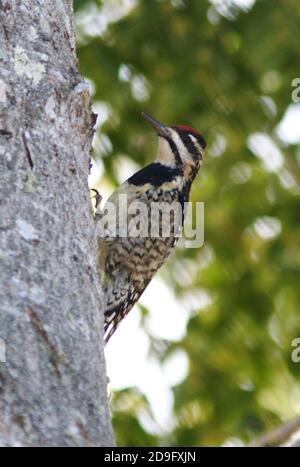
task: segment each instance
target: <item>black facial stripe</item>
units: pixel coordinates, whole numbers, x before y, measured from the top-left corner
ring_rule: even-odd
[[[206,146],[206,143],[204,139],[200,134],[192,133],[188,133],[188,132],[177,129],[177,132],[181,138],[184,144],[190,153],[194,154],[199,156],[199,151],[192,140],[193,139],[189,136],[193,136],[196,139],[200,146],[204,150]]]
[[[191,138],[189,134],[185,132],[179,131],[177,130],[178,133],[182,141],[189,153],[196,157],[197,158],[199,158],[199,150],[194,143]]]
[[[177,165],[181,165],[183,164],[181,159],[180,154],[176,145],[174,141],[170,138],[165,138],[168,142],[172,151]]]
[[[205,149],[206,145],[207,145],[205,139],[201,136],[203,135],[197,134],[194,135],[202,148]]]

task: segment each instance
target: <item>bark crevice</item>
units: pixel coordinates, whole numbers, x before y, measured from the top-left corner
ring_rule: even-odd
[[[103,348],[103,326],[101,308],[102,295],[97,262],[97,244],[87,181],[89,169],[91,145],[95,118],[91,110],[91,99],[88,85],[78,74],[76,57],[72,2],[68,0],[54,0],[48,3],[41,0],[1,0],[0,5],[0,338],[5,347],[5,363],[0,357],[0,446],[109,446],[113,444],[106,390],[106,375]]]

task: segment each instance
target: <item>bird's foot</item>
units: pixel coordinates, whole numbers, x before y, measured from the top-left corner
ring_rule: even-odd
[[[95,198],[95,210],[94,219],[96,223],[99,219],[100,219],[102,214],[101,205],[102,197],[98,191],[99,190],[94,189],[90,189],[90,191],[94,191],[95,193],[95,194],[91,199]]]

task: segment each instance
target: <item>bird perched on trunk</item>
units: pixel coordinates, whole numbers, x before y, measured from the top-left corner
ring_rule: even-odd
[[[194,129],[184,125],[166,126],[144,112],[143,117],[152,125],[158,136],[158,150],[156,160],[133,175],[116,190],[107,201],[99,216],[100,256],[100,266],[104,291],[104,301],[105,339],[106,343],[141,295],[158,269],[163,265],[173,249],[182,227],[184,219],[184,204],[188,201],[191,185],[200,168],[206,144],[202,136]]]

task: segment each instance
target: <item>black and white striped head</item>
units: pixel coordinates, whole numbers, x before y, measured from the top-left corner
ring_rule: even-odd
[[[153,126],[156,131],[159,138],[159,143],[157,160],[165,165],[182,169],[184,173],[198,171],[202,161],[206,144],[205,140],[199,132],[192,128],[184,125],[167,126],[163,124],[147,114],[143,113],[143,117]]]

